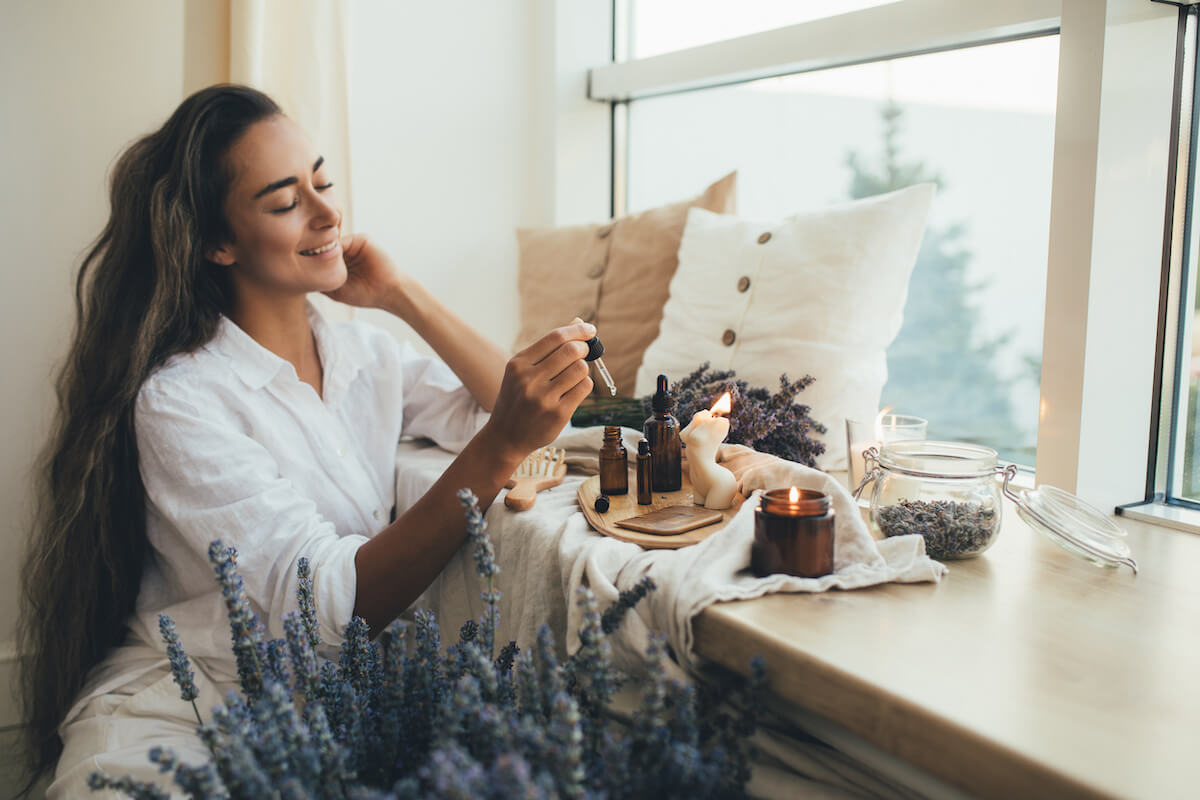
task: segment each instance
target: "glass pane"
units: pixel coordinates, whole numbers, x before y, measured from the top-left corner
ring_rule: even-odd
[[[997,448],[1004,459],[1033,466],[1036,446],[1058,47],[1057,35],[913,57],[636,101],[629,105],[628,208],[632,212],[688,196],[734,168],[739,171],[738,204],[740,216],[770,219],[935,178],[939,188],[909,290],[904,326],[888,353],[889,377],[881,403],[929,419],[928,438],[980,443]]]
[[[740,0],[735,3],[728,0],[626,0],[629,20],[629,58],[641,58],[677,50],[891,3],[899,0]]]
[[[1200,326],[1200,247],[1200,227],[1196,218],[1197,188],[1196,163],[1190,180],[1191,203],[1189,240],[1186,244],[1188,284],[1191,288],[1191,301],[1181,312],[1180,323],[1183,327],[1180,343],[1180,375],[1176,382],[1179,392],[1176,402],[1178,407],[1173,453],[1171,496],[1200,503],[1200,447],[1197,442],[1200,432]]]

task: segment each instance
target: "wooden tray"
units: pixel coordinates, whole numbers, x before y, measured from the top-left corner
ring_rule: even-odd
[[[610,509],[602,514],[595,510],[594,503],[600,492],[599,476],[593,476],[584,481],[577,490],[577,497],[585,516],[592,528],[605,535],[636,544],[646,549],[676,549],[701,542],[719,529],[735,515],[745,498],[739,494],[735,495],[732,506],[722,512],[722,521],[676,535],[664,536],[639,532],[616,526],[616,522],[675,505],[689,505],[693,503],[690,482],[685,469],[681,489],[673,492],[654,492],[652,505],[642,506],[637,504],[636,487],[636,477],[631,469],[629,484],[630,494],[609,496]]]

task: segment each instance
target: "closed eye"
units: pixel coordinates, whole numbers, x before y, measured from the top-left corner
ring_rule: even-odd
[[[282,214],[292,210],[298,206],[299,201],[296,199],[288,206],[276,209],[272,209],[270,213],[277,214]],[[322,185],[314,186],[315,189],[320,192],[329,189],[334,185],[332,181]]]

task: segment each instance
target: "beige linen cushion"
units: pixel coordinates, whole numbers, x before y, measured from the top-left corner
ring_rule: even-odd
[[[922,184],[887,194],[773,221],[760,222],[691,209],[679,251],[679,266],[671,282],[659,335],[647,349],[636,379],[636,394],[652,393],[656,376],[663,372],[676,381],[707,360],[718,370],[732,370],[751,385],[776,389],[781,372],[794,379],[810,373],[816,379],[796,400],[811,407],[811,417],[826,426],[825,451],[817,465],[829,470],[845,468],[845,418],[874,418],[887,376],[886,350],[901,328],[908,283],[918,252],[935,186]]]
[[[520,329],[514,347],[519,350],[575,316],[594,323],[606,350],[604,360],[621,395],[631,395],[645,348],[657,337],[670,282],[677,265],[677,253],[690,207],[722,214],[735,211],[736,172],[723,177],[690,200],[651,209],[605,223],[552,228],[518,228],[519,266]],[[596,392],[607,395],[607,390],[597,381]]]

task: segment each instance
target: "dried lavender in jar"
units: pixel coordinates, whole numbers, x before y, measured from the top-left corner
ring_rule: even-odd
[[[896,504],[879,508],[876,515],[878,524],[884,535],[889,537],[920,533],[925,540],[927,554],[934,559],[953,559],[973,555],[987,548],[995,532],[996,511],[981,504],[940,500],[931,502],[903,500]]]

